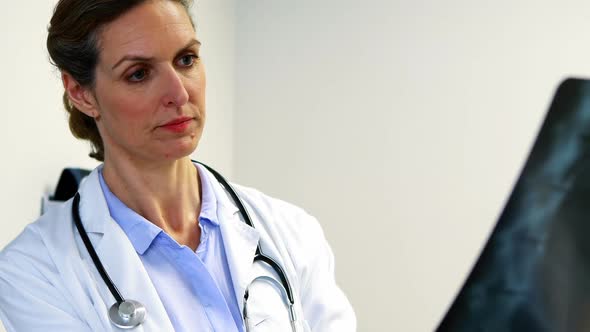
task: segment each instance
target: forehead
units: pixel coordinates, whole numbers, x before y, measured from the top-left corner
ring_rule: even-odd
[[[171,0],[150,0],[132,9],[114,21],[105,25],[100,34],[100,45],[101,61],[109,62],[116,61],[121,57],[129,54],[151,56],[158,57],[177,52],[179,48],[195,37],[195,31],[187,12],[181,4]]]

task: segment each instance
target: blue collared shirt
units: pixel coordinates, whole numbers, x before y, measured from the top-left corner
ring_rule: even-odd
[[[100,182],[111,216],[120,226],[131,242],[138,254],[159,296],[176,331],[243,331],[243,322],[233,287],[229,268],[217,217],[217,200],[211,184],[212,180],[201,165],[196,164],[200,178],[202,195],[199,222],[201,233],[200,243],[196,251],[178,243],[164,231],[129,208],[110,191],[102,175],[102,168],[99,174]]]

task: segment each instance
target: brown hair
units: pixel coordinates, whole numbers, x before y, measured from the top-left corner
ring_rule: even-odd
[[[85,87],[93,87],[95,82],[95,70],[99,60],[99,48],[98,43],[101,28],[106,24],[112,22],[125,13],[148,0],[60,0],[56,6],[48,28],[47,46],[52,64],[62,71],[69,73],[79,84]],[[64,106],[69,115],[69,126],[72,133],[76,138],[90,140],[92,147],[90,156],[100,161],[104,161],[104,146],[94,119],[84,114],[71,104],[66,91],[64,92],[63,99]],[[180,3],[188,12],[193,0],[168,0]]]

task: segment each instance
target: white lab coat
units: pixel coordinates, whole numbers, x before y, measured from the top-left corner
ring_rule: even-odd
[[[8,331],[121,331],[110,323],[107,312],[115,300],[98,273],[74,225],[71,212],[72,199],[52,209],[30,225],[0,253],[0,317]],[[334,276],[333,256],[317,221],[302,210],[287,203],[268,197],[255,190],[235,185],[250,214],[256,229],[247,226],[242,220],[237,208],[218,182],[209,174],[218,201],[217,212],[235,292],[241,310],[245,288],[256,275],[274,275],[271,269],[260,263],[252,264],[257,244],[260,239],[263,251],[278,261],[292,283],[296,299],[296,312],[306,329],[313,331],[356,331],[356,319],[350,303],[335,283]],[[139,257],[125,234],[110,216],[99,182],[97,168],[84,181],[80,188],[80,214],[85,228],[106,270],[123,296],[143,303],[147,310],[146,322],[131,331],[174,331],[171,323],[155,289]],[[248,303],[248,310],[252,312],[254,331],[289,331],[288,315],[279,295],[263,283],[254,283],[259,289]]]

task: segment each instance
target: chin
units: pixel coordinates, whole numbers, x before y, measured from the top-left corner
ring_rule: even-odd
[[[162,154],[164,159],[171,160],[176,160],[188,157],[196,150],[198,144],[198,140],[195,140],[194,142],[179,144],[164,150]]]

